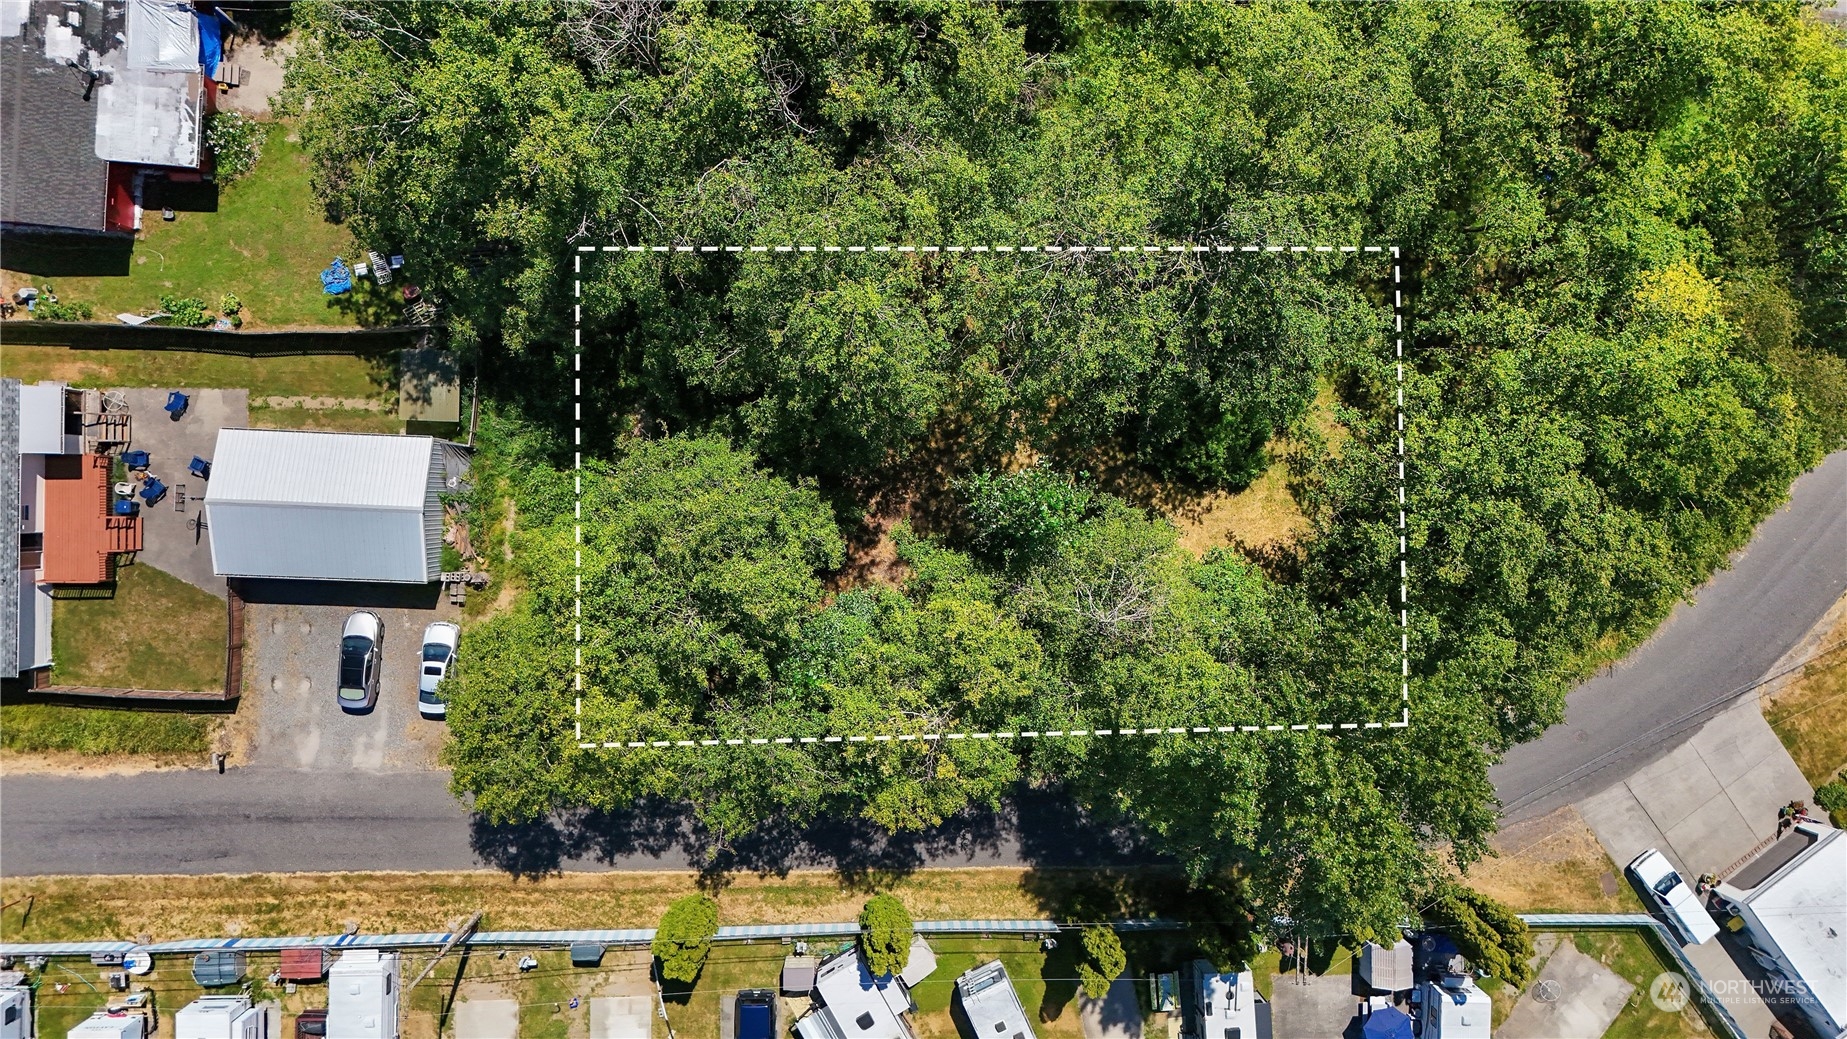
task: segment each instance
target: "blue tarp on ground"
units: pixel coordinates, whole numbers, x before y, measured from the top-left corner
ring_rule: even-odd
[[[215,12],[203,12],[195,11],[194,16],[198,24],[199,48],[199,61],[202,71],[206,77],[210,78],[224,58],[223,40],[222,33],[224,23],[220,15]]]
[[[1365,1020],[1362,1030],[1363,1039],[1413,1039],[1414,1035],[1411,1019],[1394,1007],[1383,1007],[1372,1012]]]

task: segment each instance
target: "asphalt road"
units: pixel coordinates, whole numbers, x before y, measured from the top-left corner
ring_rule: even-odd
[[[0,785],[0,873],[7,875],[177,873],[318,870],[431,870],[493,868],[531,876],[557,870],[696,868],[772,871],[808,867],[854,872],[968,865],[1080,866],[1153,860],[1122,832],[1084,818],[1054,792],[1021,792],[999,813],[973,814],[921,835],[889,839],[850,821],[817,828],[775,827],[741,847],[715,849],[669,807],[647,806],[615,814],[581,814],[524,826],[498,827],[478,818],[448,793],[446,774],[430,772],[311,772],[251,767],[88,778],[14,775]],[[1538,741],[1517,748],[1492,774],[1510,819],[1536,814],[1590,792],[1674,747],[1700,719],[1663,727],[1707,703],[1714,714],[1732,692],[1749,688],[1847,589],[1847,451],[1797,481],[1790,504],[1768,520],[1735,563],[1699,591],[1697,605],[1682,605],[1656,636],[1611,672],[1582,685],[1568,700],[1567,720]]]
[[[1509,821],[1541,814],[1592,793],[1684,742],[1699,724],[1745,693],[1793,647],[1847,589],[1847,450],[1833,454],[1794,484],[1788,505],[1765,521],[1731,566],[1696,591],[1694,603],[1682,603],[1649,641],[1611,669],[1582,684],[1568,696],[1566,719],[1538,740],[1516,747],[1490,774]]]
[[[772,826],[745,844],[717,850],[671,806],[644,806],[622,813],[583,813],[527,825],[496,826],[476,816],[448,792],[446,772],[318,773],[249,766],[226,771],[190,770],[82,778],[28,774],[6,777],[0,798],[0,875],[123,874],[378,870],[435,871],[491,868],[531,877],[561,870],[709,869],[771,872],[805,868],[834,869],[846,875],[952,866],[1086,866],[1160,861],[1117,828],[1087,820],[1056,792],[1022,790],[997,813],[977,812],[918,835],[891,838],[853,820],[810,827]]]

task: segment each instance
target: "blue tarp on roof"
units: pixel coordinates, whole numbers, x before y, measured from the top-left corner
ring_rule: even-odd
[[[1411,1019],[1394,1007],[1383,1007],[1373,1011],[1366,1019],[1362,1031],[1363,1039],[1413,1039],[1414,1035]]]
[[[194,16],[198,24],[199,36],[199,61],[202,71],[208,78],[212,76],[224,57],[222,31],[224,23],[217,12],[203,12],[195,11]]]

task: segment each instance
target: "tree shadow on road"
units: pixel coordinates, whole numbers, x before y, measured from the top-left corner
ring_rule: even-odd
[[[805,823],[770,819],[748,834],[725,841],[697,824],[683,804],[644,802],[624,811],[571,811],[528,823],[497,824],[477,815],[472,823],[471,848],[486,864],[523,879],[535,879],[573,868],[682,868],[698,870],[707,890],[720,891],[737,875],[782,876],[800,869],[831,869],[853,890],[877,890],[924,867],[1021,865],[1030,867],[1096,869],[1164,864],[1165,860],[1124,827],[1091,818],[1062,790],[1019,788],[997,810],[970,810],[918,833],[890,834],[862,818],[837,818]]]

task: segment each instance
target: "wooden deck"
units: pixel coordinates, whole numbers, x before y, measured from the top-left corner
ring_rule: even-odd
[[[46,461],[45,532],[41,580],[50,584],[100,584],[111,579],[116,554],[140,552],[143,542],[141,516],[119,517],[110,515],[110,460],[100,454],[49,456]]]

